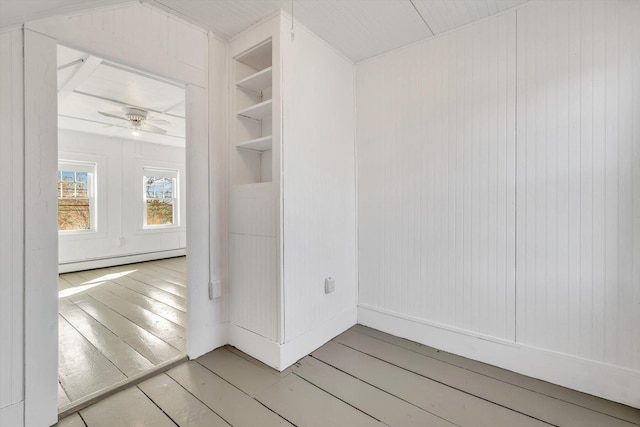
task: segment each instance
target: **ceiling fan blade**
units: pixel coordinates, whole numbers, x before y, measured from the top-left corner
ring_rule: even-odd
[[[102,115],[107,117],[120,119],[123,120],[128,120],[126,121],[130,120],[125,117],[120,116],[113,114],[105,112],[98,111],[98,113]]]
[[[171,122],[168,121],[163,119],[155,119],[153,118],[149,119],[149,118],[145,120],[148,122],[152,122],[157,124],[170,125],[171,125]]]
[[[155,133],[160,134],[165,134],[167,131],[163,129],[148,123],[146,121],[141,125],[141,129],[144,130]]]

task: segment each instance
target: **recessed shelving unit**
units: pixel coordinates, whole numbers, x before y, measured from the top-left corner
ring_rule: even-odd
[[[268,136],[262,137],[240,143],[236,144],[236,148],[246,149],[263,152],[263,151],[267,151],[272,149],[272,136],[270,135]]]
[[[234,57],[235,105],[236,116],[235,125],[235,163],[234,184],[239,185],[268,182],[272,182],[272,143],[273,113],[272,109],[273,71],[273,42],[269,39],[251,47]]]

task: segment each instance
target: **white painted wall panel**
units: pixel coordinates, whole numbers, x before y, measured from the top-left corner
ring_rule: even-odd
[[[474,332],[509,339],[514,337],[515,243],[515,138],[515,15],[511,12],[358,65],[357,96],[358,171],[360,304]]]
[[[518,191],[517,337],[519,342],[635,370],[640,370],[640,133],[640,2],[624,0],[620,1],[587,1],[539,2],[528,5],[518,11]]]
[[[287,21],[285,19],[283,42],[283,74],[284,112],[283,151],[284,301],[284,343],[318,328],[328,329],[331,320],[348,310],[355,311],[357,286],[356,252],[355,135],[354,86],[354,65],[301,25],[296,28],[294,41],[290,40]],[[336,293],[324,295],[324,277],[335,277]],[[325,342],[317,342],[308,352]],[[343,331],[334,330],[332,337]]]
[[[229,239],[229,257],[230,261],[229,270],[230,281],[229,312],[229,322],[276,342],[278,330],[277,301],[276,266],[276,237],[235,234],[231,233]]]
[[[199,341],[199,350],[206,351],[213,346],[217,346],[228,343],[227,325],[228,295],[228,272],[229,188],[228,182],[229,170],[228,144],[226,138],[227,124],[228,92],[229,82],[227,72],[228,50],[228,44],[209,33],[209,117],[208,121],[209,133],[209,167],[210,209],[209,216],[211,236],[210,247],[210,277],[212,281],[220,280],[222,296],[214,301],[215,307],[213,311],[214,315],[209,318],[207,323],[203,324],[203,335],[211,335],[211,323],[225,326],[216,328],[217,334],[213,343]]]
[[[185,149],[127,139],[101,136],[66,130],[59,130],[59,158],[67,160],[101,161],[97,166],[98,178],[97,204],[98,208],[98,228],[97,233],[59,234],[59,263],[69,263],[146,253],[185,249],[187,216],[186,205],[186,188]],[[142,172],[143,167],[157,167],[178,171],[179,197],[178,228],[143,229]]]
[[[24,343],[22,334],[23,326],[23,288],[24,284],[23,265],[24,210],[23,205],[24,178],[23,161],[24,144],[23,51],[23,30],[0,33],[0,234],[0,411],[23,400],[23,368],[24,360],[23,349]]]
[[[136,2],[123,4],[110,9],[100,9],[93,11],[49,18],[28,23],[29,28],[67,42],[71,41],[72,47],[91,53],[98,54],[105,58],[119,61],[143,70],[155,70],[156,74],[186,83],[192,83],[207,88],[208,80],[207,72],[208,40],[206,32],[151,6]]]
[[[230,233],[261,236],[276,236],[277,222],[277,203],[279,199],[274,194],[272,183],[262,183],[243,186],[236,186],[230,194]]]
[[[24,374],[25,426],[53,425],[57,420],[57,374],[58,356],[56,351],[58,336],[57,277],[58,265],[57,216],[57,105],[57,73],[56,40],[25,28],[24,33],[24,234],[24,293],[24,345],[25,369]]]

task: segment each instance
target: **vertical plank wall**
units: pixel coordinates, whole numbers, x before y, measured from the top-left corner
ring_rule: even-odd
[[[56,42],[53,38],[25,29],[24,34],[24,343],[24,422],[26,426],[51,425],[57,421],[57,382],[58,356],[56,350],[58,342],[58,295],[57,282],[58,268],[56,175],[57,171],[57,73]]]
[[[285,367],[356,323],[356,222],[355,153],[354,65],[310,31],[296,23],[295,37],[292,41],[289,34],[290,22],[288,18],[283,21],[283,75],[284,107],[283,154],[284,298],[284,345],[296,348],[291,352],[285,351]],[[335,293],[324,294],[325,277],[335,278]],[[293,344],[302,340],[308,343],[300,346]]]
[[[601,1],[543,2],[526,6],[518,11],[518,179],[517,342],[640,371],[640,25],[640,2],[624,1]]]
[[[23,409],[23,326],[23,220],[24,216],[23,201],[23,154],[24,150],[23,83],[23,33],[21,29],[0,33],[0,227],[0,425],[22,425]]]
[[[359,306],[506,339],[514,338],[515,152],[515,13],[511,12],[377,58],[359,65],[357,77],[357,131],[359,230]]]
[[[62,44],[70,44],[75,48],[151,72],[178,82],[194,84],[206,88],[208,84],[208,38],[206,32],[195,27],[153,6],[136,2],[128,2],[117,6],[53,17],[27,23],[27,27],[55,38]]]
[[[630,0],[592,1],[533,1],[511,11],[357,65],[357,129],[359,228],[359,321],[395,333],[402,333],[511,369],[636,406],[640,405],[637,389],[640,379],[640,65],[640,2]]]

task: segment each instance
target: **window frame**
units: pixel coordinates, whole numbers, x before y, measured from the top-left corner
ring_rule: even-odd
[[[62,230],[58,229],[58,233],[62,236],[67,235],[79,235],[94,234],[98,233],[100,227],[98,223],[99,219],[98,208],[98,162],[94,161],[76,160],[59,158],[58,163],[58,173],[55,178],[58,180],[61,172],[87,173],[87,192],[89,203],[89,221],[90,227],[86,229]],[[64,199],[58,191],[57,200]],[[65,198],[71,200],[76,198]]]
[[[142,186],[141,190],[142,196],[142,230],[146,231],[168,229],[180,228],[181,197],[180,186],[180,170],[175,168],[152,166],[143,166],[139,180]],[[174,180],[173,187],[173,193],[171,198],[173,209],[173,224],[147,224],[147,200],[154,200],[147,198],[145,183],[147,176],[161,177]]]

